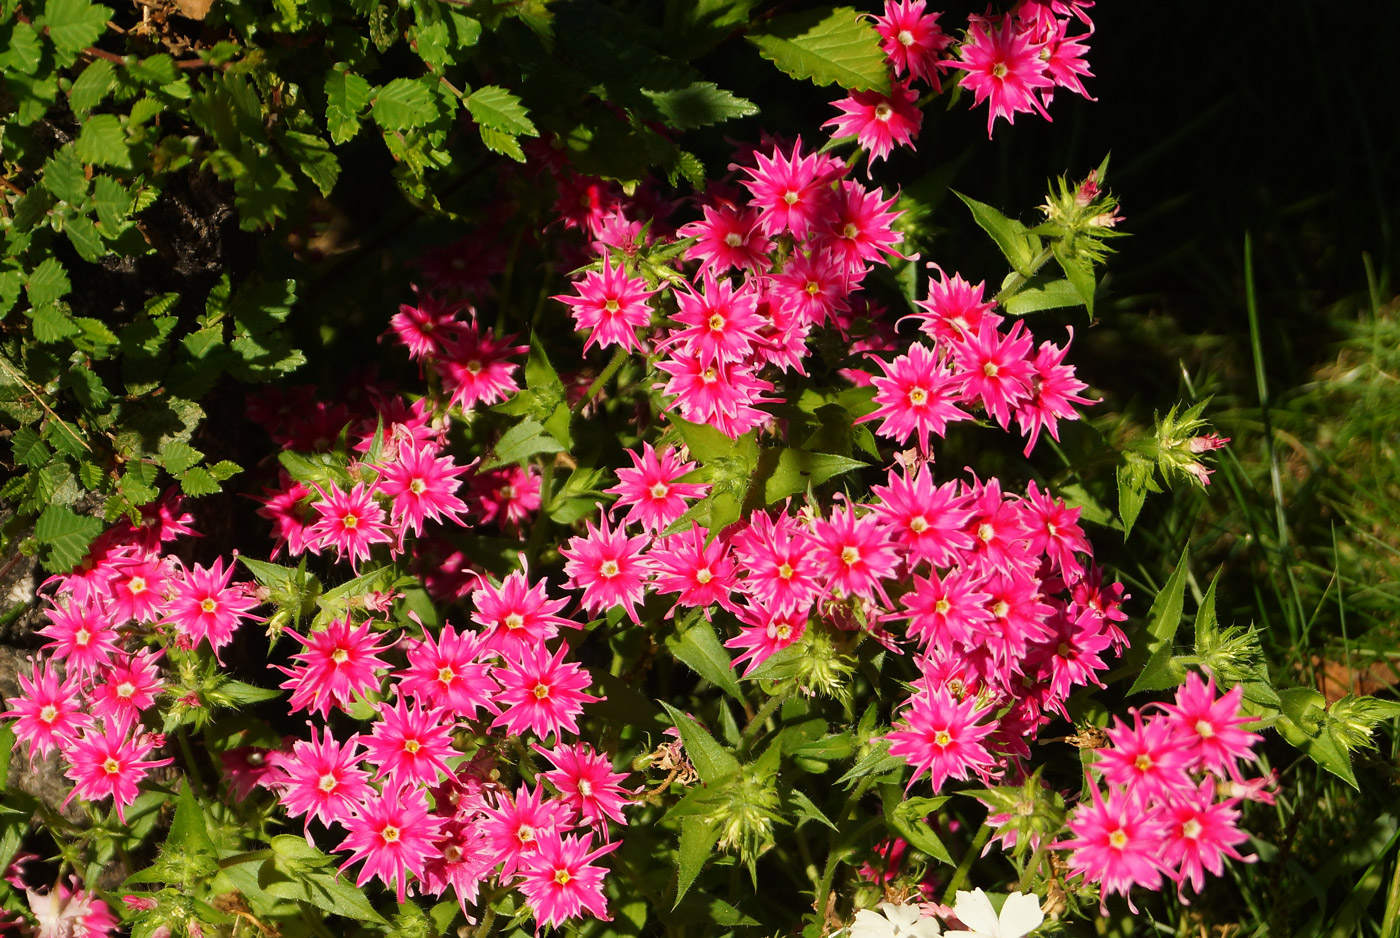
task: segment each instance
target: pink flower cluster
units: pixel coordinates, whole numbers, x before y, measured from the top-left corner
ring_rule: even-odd
[[[1094,767],[1110,788],[1106,798],[1095,784],[1090,790],[1091,800],[1076,807],[1067,824],[1072,837],[1053,846],[1072,851],[1068,860],[1071,872],[1100,885],[1102,902],[1113,892],[1127,896],[1132,885],[1160,891],[1164,877],[1176,883],[1183,902],[1188,882],[1198,894],[1204,885],[1204,872],[1222,876],[1225,857],[1249,863],[1256,858],[1243,856],[1235,848],[1249,838],[1237,825],[1241,798],[1272,802],[1268,777],[1243,778],[1241,764],[1254,762],[1252,750],[1261,737],[1241,727],[1254,719],[1240,712],[1243,684],[1218,697],[1213,676],[1206,682],[1193,672],[1174,700],[1146,718],[1135,710],[1131,726],[1118,719],[1107,734],[1111,745],[1099,751]]]

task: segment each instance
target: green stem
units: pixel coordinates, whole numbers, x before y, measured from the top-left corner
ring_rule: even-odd
[[[980,827],[977,834],[962,859],[942,898],[943,904],[947,905],[952,902],[958,889],[965,883],[973,861],[978,857],[990,836],[992,827],[984,822]]]
[[[1027,271],[1016,270],[1012,278],[1005,287],[1000,290],[993,299],[993,304],[1000,305],[1023,287],[1053,256],[1052,248],[1047,244],[1030,264]]]
[[[790,684],[770,697],[747,724],[744,729],[737,748],[739,752],[745,751],[751,744],[768,719],[778,709],[791,693],[792,685]]]
[[[572,407],[572,413],[577,414],[596,396],[601,392],[606,384],[621,368],[627,359],[628,354],[625,347],[619,347],[612,359],[604,369],[594,380],[583,397]]]
[[[836,869],[845,852],[837,843],[838,833],[834,831],[829,835],[830,846],[825,864],[815,894],[814,909],[820,921],[824,921],[828,899]],[[869,789],[873,781],[873,775],[862,778],[846,799],[835,821],[838,828],[843,824],[859,800]]]
[[[1027,892],[1032,878],[1039,866],[1046,849],[1046,844],[1043,837],[1040,843],[1036,846],[1019,882],[1017,891]],[[988,830],[990,826],[984,823],[982,830]]]
[[[202,775],[197,765],[193,749],[183,727],[178,727],[173,731],[185,763],[190,783],[194,785],[195,789],[201,793],[207,792]]]

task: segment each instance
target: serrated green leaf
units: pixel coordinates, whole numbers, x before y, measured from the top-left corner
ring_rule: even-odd
[[[65,66],[72,63],[82,49],[92,45],[106,29],[106,23],[114,13],[109,7],[93,4],[86,0],[48,0],[44,7],[44,14],[35,23],[46,28],[48,37],[53,43],[57,51],[56,59],[60,65]]]
[[[124,224],[131,216],[132,199],[124,186],[116,180],[104,174],[100,174],[94,179],[93,198],[93,205],[105,236],[111,237],[123,230]]]
[[[34,537],[46,550],[42,560],[44,567],[53,573],[66,573],[78,565],[86,555],[91,542],[103,530],[103,522],[98,518],[78,515],[66,506],[50,504],[37,519],[34,530]]]
[[[64,146],[53,153],[44,164],[43,182],[46,189],[57,199],[76,207],[86,196],[88,185],[84,170],[72,146]]]
[[[327,74],[325,88],[327,99],[326,117],[328,130],[333,143],[342,144],[353,138],[360,129],[360,116],[370,100],[372,87],[366,79],[349,71],[346,63],[336,63]]]
[[[69,217],[65,225],[64,233],[81,259],[90,263],[97,261],[107,253],[107,249],[98,233],[92,220],[87,215],[75,215]]]
[[[147,85],[164,86],[176,82],[179,75],[174,59],[167,53],[159,53],[133,63],[127,67],[127,74],[137,81]]]
[[[36,73],[42,57],[42,45],[38,32],[32,24],[13,19],[0,24],[0,68],[5,72],[32,75]]]
[[[718,743],[711,734],[692,718],[663,701],[659,701],[680,733],[686,752],[702,781],[712,783],[740,770],[740,764],[733,754]]]
[[[190,496],[197,496],[213,494],[220,490],[220,485],[204,467],[194,466],[178,476],[183,493]]]
[[[76,344],[88,351],[96,353],[97,357],[104,357],[108,347],[117,345],[119,341],[117,337],[106,324],[99,320],[91,317],[75,317],[73,321],[81,329],[81,338]]]
[[[641,89],[669,125],[681,129],[694,129],[758,113],[758,108],[751,101],[735,95],[711,82],[693,82],[685,86],[661,90]]]
[[[714,849],[720,837],[720,828],[718,824],[705,818],[691,816],[682,819],[678,850],[676,906],[680,903]]]
[[[878,33],[851,7],[839,7],[831,10],[820,9],[778,17],[749,33],[747,39],[757,46],[762,55],[787,74],[800,79],[809,79],[819,85],[836,85],[845,89],[890,92],[888,68]]]
[[[1007,217],[991,206],[971,198],[955,190],[951,190],[970,209],[977,224],[991,237],[1013,268],[1027,276],[1034,272],[1028,269],[1037,252],[1032,245],[1032,237],[1022,223]]]
[[[525,154],[519,142],[515,137],[487,126],[478,124],[477,129],[484,145],[493,152],[510,157],[517,162],[525,163]]]
[[[477,124],[511,136],[538,136],[538,131],[516,94],[498,86],[488,85],[477,89],[464,99],[465,104]]]
[[[375,121],[386,131],[404,130],[425,125],[437,117],[437,110],[431,93],[423,83],[414,79],[400,78],[386,83],[374,92],[371,112]]]
[[[203,453],[184,442],[179,440],[170,440],[160,447],[159,453],[162,466],[173,475],[181,473],[203,459]]]
[[[483,469],[493,468],[511,463],[520,462],[538,454],[545,454],[565,451],[563,445],[556,439],[545,431],[541,423],[531,419],[527,419],[510,428],[502,436],[494,448],[492,458],[482,465]]]
[[[32,77],[18,72],[11,72],[4,75],[5,90],[17,100],[18,107],[14,115],[14,122],[20,126],[27,126],[43,118],[49,107],[57,98],[59,89],[56,75],[46,74]]]
[[[213,478],[217,481],[222,482],[243,471],[242,467],[238,464],[229,460],[222,460],[214,464],[206,467]]]
[[[52,459],[53,453],[43,442],[38,432],[31,427],[26,426],[16,430],[10,441],[14,461],[19,464],[35,468],[45,465]]]
[[[679,633],[668,636],[664,643],[675,657],[712,684],[742,703],[744,697],[732,667],[731,657],[720,640],[712,623],[702,617]]]
[[[69,283],[69,275],[56,258],[45,258],[29,275],[29,280],[25,287],[25,293],[29,298],[29,304],[39,307],[64,297],[68,294],[71,287]]]
[[[283,143],[302,171],[320,190],[323,195],[329,196],[340,173],[340,165],[336,156],[331,152],[328,143],[317,136],[288,130],[282,136]]]
[[[76,155],[82,162],[102,166],[114,166],[128,169],[132,167],[131,155],[126,144],[126,135],[117,116],[112,114],[99,114],[91,116],[84,122],[75,146]]]
[[[1060,279],[1037,285],[1027,285],[1003,301],[1002,307],[1009,314],[1019,316],[1043,310],[1076,306],[1084,304],[1080,294],[1071,281]]]
[[[30,309],[31,324],[35,340],[41,343],[55,343],[80,333],[80,328],[66,311],[54,302]]]

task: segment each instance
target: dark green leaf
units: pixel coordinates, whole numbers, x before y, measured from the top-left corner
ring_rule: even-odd
[[[510,157],[517,162],[525,163],[525,154],[517,138],[508,134],[487,126],[479,124],[477,128],[484,145],[493,152]]]
[[[1056,259],[1068,280],[1085,306],[1091,319],[1094,314],[1094,300],[1096,289],[1096,282],[1091,263],[1069,252],[1062,241],[1056,240],[1051,247]]]
[[[1124,539],[1128,536],[1144,504],[1154,471],[1151,463],[1134,453],[1125,453],[1124,457],[1125,461],[1117,467],[1117,477],[1119,500],[1119,514],[1124,526]]]
[[[432,121],[438,114],[431,93],[421,81],[405,78],[398,78],[387,83],[374,92],[372,114],[376,122],[384,129],[390,131],[407,129],[424,125]]]
[[[758,108],[751,102],[717,86],[711,82],[693,82],[685,86],[657,91],[643,88],[642,92],[655,106],[669,125],[681,129],[698,128],[758,113]]]
[[[26,426],[16,431],[11,439],[11,444],[14,461],[19,464],[35,468],[47,464],[52,458],[53,454],[43,442],[39,434],[32,427]]]
[[[749,33],[747,38],[759,48],[761,54],[787,74],[800,79],[809,79],[819,85],[835,85],[843,89],[889,91],[889,71],[878,33],[851,7],[839,7],[831,10],[821,9],[777,17]]]
[[[0,69],[6,72],[34,75],[38,69],[42,54],[42,46],[38,32],[32,24],[12,19],[0,25]]]
[[[720,826],[712,820],[693,816],[682,818],[679,844],[677,870],[677,892],[675,906],[679,904],[712,852],[720,836]]]
[[[92,45],[106,29],[106,23],[114,13],[109,7],[93,4],[86,0],[48,0],[44,7],[44,14],[36,20],[36,24],[47,28],[47,33],[59,53],[56,57],[60,65],[66,66],[75,60],[82,49]]]
[[[516,94],[498,86],[488,85],[476,89],[463,100],[476,123],[512,136],[538,136],[538,131]]]
[[[712,624],[702,616],[678,634],[668,636],[664,642],[674,656],[712,684],[729,694],[742,704],[744,697],[732,668],[730,655],[721,642]]]
[[[1147,618],[1147,628],[1150,639],[1146,649],[1151,656],[1129,690],[1130,694],[1150,689],[1163,689],[1180,682],[1175,677],[1184,679],[1185,673],[1181,666],[1172,660],[1174,638],[1182,618],[1189,549],[1185,548],[1171,577],[1155,598]]]
[[[104,236],[113,237],[121,231],[131,214],[132,199],[126,189],[116,180],[102,173],[94,179],[93,204],[102,227]]]
[[[76,155],[83,162],[103,166],[114,166],[128,169],[132,167],[131,155],[126,144],[126,135],[117,116],[110,114],[91,115],[84,123],[75,146]]]
[[[890,754],[888,743],[883,740],[873,742],[869,751],[846,773],[838,780],[838,784],[845,784],[867,776],[877,776],[901,770],[909,764],[904,759]]]
[[[54,152],[44,164],[43,184],[46,189],[58,200],[66,202],[75,207],[85,198],[88,188],[85,172],[72,146],[64,146]]]
[[[712,783],[740,770],[740,765],[737,759],[692,718],[661,700],[662,706],[680,733],[686,752],[702,781]]]
[[[204,809],[198,803],[188,779],[186,779],[177,802],[175,815],[166,840],[167,844],[191,854],[206,854],[212,858],[216,852],[207,830],[204,817]]]
[[[43,560],[44,567],[53,573],[65,573],[73,569],[83,560],[92,541],[101,531],[104,525],[100,519],[76,514],[66,506],[50,504],[37,519],[34,530],[34,537],[46,550]]]
[[[805,492],[809,485],[818,485],[837,475],[864,467],[863,462],[845,457],[823,453],[814,453],[798,448],[784,448],[778,456],[774,469],[764,482],[764,495],[766,503],[771,504],[788,496]]]
[[[329,196],[340,173],[340,163],[325,141],[314,135],[290,131],[283,133],[283,142],[301,170],[318,188],[323,195]]]
[[[1003,301],[1002,307],[1010,314],[1018,316],[1042,310],[1082,305],[1083,301],[1079,292],[1069,280],[1055,280],[1040,285],[1026,286]]]
[[[183,493],[192,497],[213,494],[220,490],[219,484],[204,467],[194,466],[178,476]]]
[[[481,466],[484,470],[512,463],[524,461],[537,454],[561,452],[565,449],[559,441],[547,433],[538,421],[526,419],[507,430],[496,444],[493,457]]]
[[[41,343],[54,343],[81,333],[81,329],[64,309],[54,303],[32,308],[30,315],[35,339]]]
[[[67,221],[64,231],[76,252],[82,259],[91,263],[97,261],[107,253],[107,249],[98,233],[93,221],[87,215],[73,215]]]
[[[325,87],[327,99],[326,119],[332,142],[338,145],[346,142],[354,137],[360,128],[360,117],[371,96],[372,87],[366,79],[349,71],[346,63],[337,63],[327,74]]]
[[[1028,268],[1036,253],[1031,241],[1032,237],[1021,223],[1007,217],[991,206],[973,199],[959,192],[952,190],[970,209],[978,225],[991,237],[1013,268],[1027,275],[1031,273]]]

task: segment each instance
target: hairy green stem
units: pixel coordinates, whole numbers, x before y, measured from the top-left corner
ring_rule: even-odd
[[[1028,271],[1024,272],[1018,269],[1014,274],[1011,280],[997,293],[992,302],[997,305],[1001,305],[1007,299],[1021,289],[1053,256],[1052,248],[1047,244],[1028,266]]]
[[[790,684],[770,697],[746,725],[741,735],[737,749],[741,752],[746,751],[770,716],[778,709],[791,693],[792,685]]]
[[[958,890],[965,883],[973,861],[979,856],[991,833],[991,826],[984,822],[980,827],[972,843],[964,855],[942,898],[942,902],[946,905],[952,902]]]
[[[814,910],[819,917],[824,917],[836,869],[845,852],[844,848],[839,845],[837,839],[839,835],[836,830],[829,835],[830,846],[825,864],[815,893]],[[866,776],[860,780],[857,786],[851,791],[839,812],[835,821],[838,828],[843,824],[859,800],[869,789],[873,782],[873,776]]]
[[[229,856],[218,861],[219,869],[226,869],[246,863],[258,862],[273,857],[273,852],[271,848],[263,848],[256,850],[243,852]]]
[[[174,729],[174,735],[185,763],[190,783],[194,785],[195,789],[202,793],[207,791],[202,775],[197,765],[194,752],[183,726]]]
[[[572,413],[576,415],[595,397],[601,392],[606,384],[621,368],[627,359],[628,353],[626,347],[619,347],[611,360],[601,373],[593,381],[582,398],[572,407]]]

